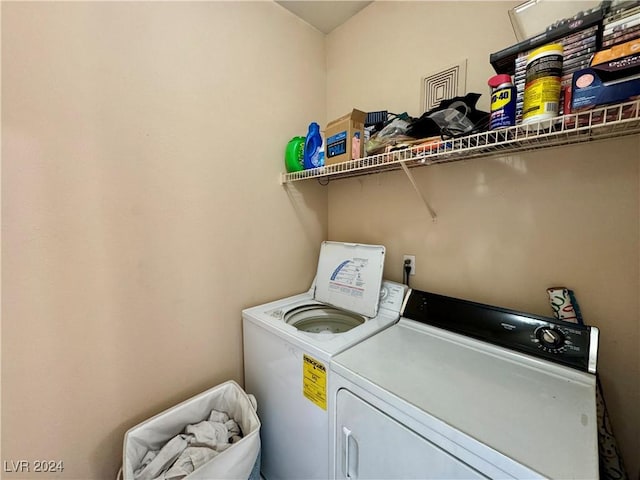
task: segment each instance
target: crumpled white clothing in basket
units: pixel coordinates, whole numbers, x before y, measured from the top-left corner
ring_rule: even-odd
[[[180,480],[188,475],[242,438],[240,429],[236,422],[225,413],[212,410],[208,419],[199,423],[186,426],[183,433],[171,438],[160,450],[154,451],[149,450],[143,458],[140,466],[134,473],[135,480]]]
[[[176,480],[181,479],[192,473],[195,469],[209,461],[219,454],[217,451],[206,447],[196,447],[190,446],[185,449],[172,466],[162,477],[166,480]]]

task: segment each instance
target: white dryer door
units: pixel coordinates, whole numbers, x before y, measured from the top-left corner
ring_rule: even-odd
[[[337,428],[336,449],[337,457],[335,478],[364,479],[462,479],[488,478],[376,408],[342,388],[337,395],[337,404],[336,422]]]

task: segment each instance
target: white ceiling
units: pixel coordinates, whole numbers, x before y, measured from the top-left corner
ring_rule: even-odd
[[[276,2],[322,32],[327,34],[350,18],[372,2],[373,1],[350,1],[346,0],[320,1],[293,1],[285,0]]]

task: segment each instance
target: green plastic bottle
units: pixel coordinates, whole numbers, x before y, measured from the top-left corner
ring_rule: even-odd
[[[290,140],[287,145],[285,155],[285,164],[287,172],[296,172],[304,170],[304,155],[305,137],[297,136]]]

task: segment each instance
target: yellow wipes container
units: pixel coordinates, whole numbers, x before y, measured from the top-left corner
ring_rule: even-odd
[[[532,51],[527,58],[522,123],[526,124],[550,119],[558,116],[561,87],[561,81],[563,58],[563,46],[559,44],[550,44]]]

